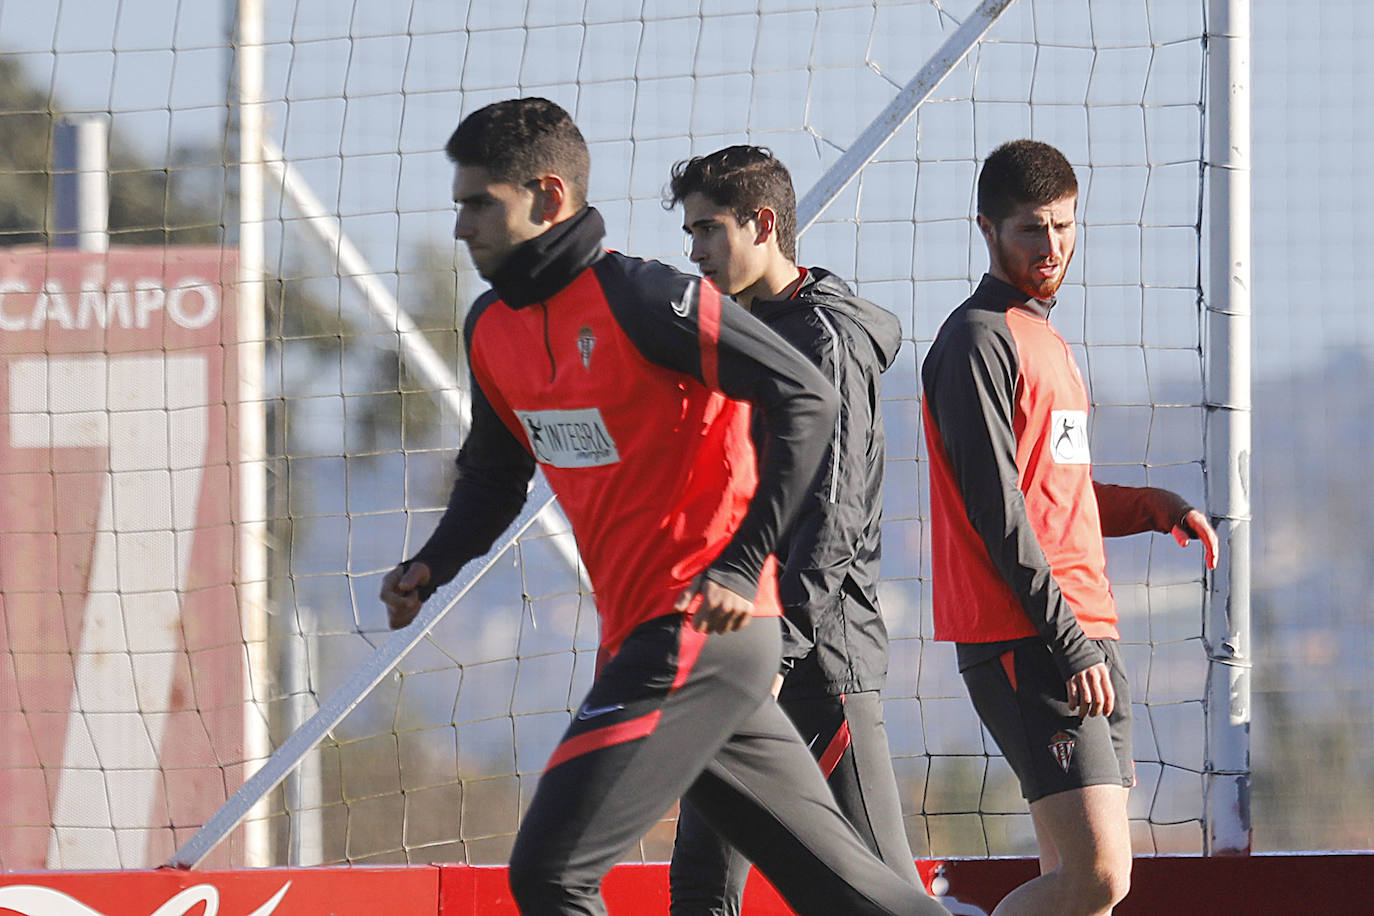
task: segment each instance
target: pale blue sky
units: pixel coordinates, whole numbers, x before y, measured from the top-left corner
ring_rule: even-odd
[[[1319,365],[1332,349],[1354,347],[1374,354],[1374,332],[1357,303],[1357,237],[1374,200],[1370,151],[1374,133],[1373,81],[1374,4],[1345,0],[1307,4],[1253,0],[1254,280],[1256,374],[1263,378],[1295,364]],[[489,67],[495,84],[518,65],[498,50],[501,28],[521,22],[549,26],[551,42],[571,7],[581,17],[581,4],[549,3],[487,5],[435,4],[422,17],[401,4],[283,3],[267,0],[268,38],[274,45],[267,93],[296,97],[291,111],[271,106],[278,137],[290,119],[336,121],[338,102],[327,98],[345,78],[354,99],[346,134],[315,134],[298,123],[289,133],[288,154],[305,159],[348,153],[358,157],[400,152],[408,158],[399,187],[359,190],[334,166],[325,175],[322,196],[352,202],[362,211],[385,209],[388,199],[431,212],[389,222],[404,235],[429,237],[444,230],[445,162],[434,150],[445,132],[431,120],[453,120],[458,94],[439,91],[453,46],[436,41],[436,31],[467,25],[494,38],[467,46],[464,82],[481,87],[472,72]],[[0,49],[19,56],[37,83],[50,85],[68,111],[112,112],[115,130],[156,159],[173,144],[216,142],[225,116],[223,83],[228,67],[229,4],[200,0],[0,0]],[[818,91],[808,118],[838,143],[862,127],[870,112],[843,104],[845,88]],[[725,55],[753,52],[727,29],[702,36],[670,23],[645,33],[645,43],[714,42]],[[399,120],[390,100],[371,96],[399,71],[421,76],[428,98]],[[823,167],[805,137],[779,139],[803,190]],[[686,117],[709,136],[720,132],[701,111],[665,111],[663,134],[676,134]],[[655,215],[640,207],[621,244],[666,239],[661,227],[643,228]],[[867,30],[870,11],[838,12],[826,27],[837,34]],[[618,75],[613,44],[589,50],[597,80]],[[607,197],[628,181],[634,194],[661,178],[599,173]],[[359,124],[390,124],[401,142],[371,149]],[[873,54],[898,80],[909,78],[910,62],[877,46]],[[783,22],[792,3],[718,0],[711,8],[778,9]],[[912,4],[906,18],[891,26],[931,33],[924,4]],[[598,5],[598,12],[644,11],[647,18],[659,15],[658,4],[636,2]],[[561,76],[526,59],[517,78],[538,83]],[[410,27],[415,34],[348,42],[348,33],[366,36]],[[815,52],[780,45],[771,58]],[[1042,20],[1039,32],[1073,32],[1074,22],[1048,29]],[[378,270],[395,269],[394,260],[379,252]],[[665,164],[682,145],[663,142]],[[367,55],[368,67],[349,66],[355,55]],[[731,92],[727,77],[710,91]],[[653,125],[640,124],[638,135],[654,134]],[[613,91],[598,104],[615,105]],[[902,47],[906,56],[927,50]]]

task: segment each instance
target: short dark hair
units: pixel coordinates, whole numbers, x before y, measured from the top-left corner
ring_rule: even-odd
[[[1046,143],[1028,139],[1019,139],[1002,144],[987,157],[978,179],[977,190],[977,212],[995,223],[1004,218],[1018,205],[1028,203],[1036,207],[1046,205],[1078,191],[1077,178],[1070,163],[1058,149]]]
[[[695,157],[677,162],[672,168],[669,189],[663,200],[664,209],[671,209],[692,193],[700,193],[718,205],[731,211],[740,225],[755,217],[761,208],[768,207],[776,213],[776,235],[780,251],[792,261],[796,261],[796,212],[795,193],[789,171],[766,147],[736,145],[721,149],[708,155]]]
[[[484,167],[498,181],[520,185],[546,174],[557,174],[568,183],[574,204],[579,207],[586,203],[590,158],[585,139],[567,112],[554,102],[538,97],[505,100],[487,105],[464,118],[450,137],[445,147],[448,157],[457,164]]]

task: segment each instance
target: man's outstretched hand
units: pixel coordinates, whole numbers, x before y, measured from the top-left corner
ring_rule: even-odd
[[[1186,547],[1193,538],[1200,540],[1204,549],[1206,566],[1210,571],[1216,568],[1219,549],[1218,537],[1204,514],[1196,509],[1191,509],[1172,530],[1172,534],[1180,546]]]
[[[413,562],[408,565],[402,563],[387,573],[383,580],[379,596],[387,608],[389,625],[393,629],[399,629],[411,623],[417,615],[423,602],[419,594],[420,588],[429,582],[431,573],[426,563]]]

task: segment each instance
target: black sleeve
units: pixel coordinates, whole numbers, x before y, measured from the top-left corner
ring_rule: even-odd
[[[499,418],[475,378],[471,376],[471,426],[456,458],[457,474],[446,510],[427,542],[408,562],[424,562],[431,570],[430,582],[421,592],[422,598],[428,598],[436,588],[452,580],[468,561],[485,554],[494,542],[516,517],[524,504],[535,465],[534,459]],[[480,299],[470,312],[465,329],[465,341],[470,350],[471,331],[485,301]]]
[[[992,561],[1017,598],[1034,627],[1048,647],[1064,679],[1103,660],[1101,651],[1088,640],[1056,583],[1027,516],[1016,464],[1016,440],[1013,425],[1015,388],[1018,375],[1018,357],[1010,333],[1000,333],[986,324],[967,321],[948,325],[923,367],[923,382],[928,404],[971,524],[983,542]]]
[[[878,366],[866,366],[852,336],[839,327],[846,319],[814,309],[794,309],[768,324],[790,344],[809,359],[840,394],[841,409],[826,436],[826,448],[817,472],[777,552],[782,565],[778,587],[784,610],[797,632],[784,639],[784,662],[800,660],[810,653],[820,618],[837,610],[842,587],[865,536],[867,521],[867,476],[857,470],[870,464],[868,452],[874,421],[874,406],[870,398],[871,376],[880,373]]]
[[[762,567],[800,503],[822,457],[838,408],[838,397],[832,385],[809,362],[760,321],[705,282],[658,263],[610,255],[594,265],[618,323],[646,359],[658,366],[688,375],[734,399],[749,401],[761,414],[768,446],[760,460],[758,488],[734,537],[708,569],[708,577],[742,595],[754,596]],[[701,296],[719,297],[718,327],[713,354],[702,350]]]
[[[1150,487],[1136,487],[1107,484],[1093,481],[1104,536],[1112,537],[1129,535],[1146,531],[1168,533],[1179,524],[1192,508],[1181,496],[1165,489]]]

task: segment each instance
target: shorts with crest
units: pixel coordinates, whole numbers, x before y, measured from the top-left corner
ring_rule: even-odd
[[[1102,649],[1115,692],[1115,708],[1110,716],[1083,717],[1069,711],[1066,685],[1043,642],[1034,638],[1008,643],[1005,652],[965,669],[962,673],[975,709],[1020,781],[1023,795],[1029,803],[1053,794],[1092,785],[1109,784],[1130,788],[1136,783],[1131,744],[1131,701],[1123,658],[1115,639],[1092,640]]]

